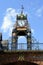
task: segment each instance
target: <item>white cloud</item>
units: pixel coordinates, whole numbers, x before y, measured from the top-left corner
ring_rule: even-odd
[[[7,18],[9,17],[5,16],[4,19],[1,29],[4,31],[2,32],[7,32],[7,31],[12,24],[11,20]]]
[[[16,17],[17,13],[18,14],[15,9],[11,8],[8,8],[6,11],[5,15],[3,19],[3,23],[2,24],[1,29],[5,34],[5,32],[9,32],[9,34],[10,36],[12,31],[13,25],[14,24],[16,19]]]
[[[43,12],[43,7],[37,9],[35,14],[37,15],[35,16],[41,17]]]

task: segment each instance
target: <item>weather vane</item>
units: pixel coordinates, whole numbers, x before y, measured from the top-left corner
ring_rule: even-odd
[[[24,9],[23,4],[21,7],[21,14],[22,14]]]

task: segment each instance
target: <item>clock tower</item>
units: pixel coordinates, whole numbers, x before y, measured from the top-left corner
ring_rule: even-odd
[[[12,50],[17,50],[18,42],[17,43],[18,37],[19,36],[25,36],[27,41],[27,49],[29,50],[30,49],[31,51],[31,31],[27,17],[27,13],[26,16],[23,12],[23,8],[24,9],[22,5],[22,9],[20,14],[16,16],[16,23],[14,28],[12,32]],[[22,42],[21,43],[22,45]],[[22,50],[22,49],[21,48],[21,50]]]

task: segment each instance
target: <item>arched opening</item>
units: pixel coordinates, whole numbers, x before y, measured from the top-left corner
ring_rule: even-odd
[[[39,64],[29,62],[27,61],[18,61],[14,62],[6,64],[4,65],[37,65]]]
[[[18,36],[17,44],[18,42],[17,47],[17,49],[22,50],[27,50],[27,40],[26,36]]]

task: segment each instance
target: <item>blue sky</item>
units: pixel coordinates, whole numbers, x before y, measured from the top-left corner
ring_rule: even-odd
[[[4,39],[9,39],[10,35],[11,37],[11,33],[12,29],[11,31],[13,24],[14,26],[15,21],[15,17],[17,13],[19,13],[21,9],[21,5],[23,4],[24,8],[24,12],[27,13],[28,17],[28,19],[30,26],[32,30],[32,35],[38,40],[40,41],[38,42],[43,42],[43,0],[0,0],[0,32],[2,32],[3,38]]]

